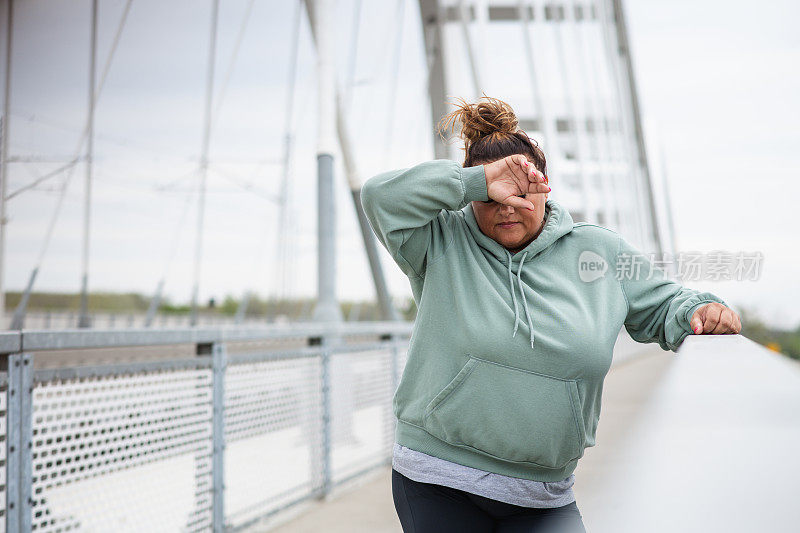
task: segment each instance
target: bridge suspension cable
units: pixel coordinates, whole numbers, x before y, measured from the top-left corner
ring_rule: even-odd
[[[27,305],[36,277],[48,248],[66,193],[67,188],[70,182],[76,165],[72,164],[67,170],[67,175],[63,182],[57,203],[53,211],[37,261],[32,271],[26,288],[13,315],[11,329],[19,329],[23,327]],[[96,106],[108,75],[132,4],[132,0],[127,0],[122,14],[96,89],[93,93],[92,106]],[[90,127],[90,120],[87,116],[87,122],[77,144],[74,154],[73,160],[77,162],[83,146],[89,135]],[[0,250],[3,255],[0,260],[4,262],[4,250]],[[49,179],[58,174],[52,174]],[[0,286],[0,291],[4,290]]]

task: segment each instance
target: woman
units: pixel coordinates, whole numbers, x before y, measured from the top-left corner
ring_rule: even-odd
[[[505,102],[487,97],[483,103],[463,104],[441,123],[460,121],[466,156],[462,167],[450,160],[438,160],[375,176],[364,184],[360,198],[374,233],[408,277],[418,310],[404,371],[392,403],[397,420],[391,485],[397,512],[405,532],[446,532],[585,531],[572,489],[575,468],[586,447],[594,446],[604,380],[619,330],[624,327],[637,342],[657,342],[665,350],[676,351],[688,334],[739,333],[740,318],[715,294],[688,289],[672,281],[615,231],[595,224],[575,223],[565,208],[547,197],[550,190],[544,153],[519,127],[513,111]]]

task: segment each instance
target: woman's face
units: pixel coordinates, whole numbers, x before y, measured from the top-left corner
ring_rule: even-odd
[[[498,242],[512,253],[515,253],[528,245],[538,233],[542,227],[542,221],[544,217],[547,194],[537,193],[526,194],[524,198],[534,203],[534,212],[527,209],[519,209],[490,200],[489,202],[477,201],[471,201],[478,226],[484,234]]]

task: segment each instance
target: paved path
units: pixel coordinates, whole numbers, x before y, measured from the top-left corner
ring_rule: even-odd
[[[800,533],[800,364],[739,336],[691,336],[675,358],[662,369],[662,374],[623,439],[598,440],[597,453],[602,447],[608,456],[598,464],[596,451],[590,462],[595,475],[582,476],[578,504],[592,533],[741,532]],[[627,372],[627,378],[639,379],[638,368],[657,364],[657,358],[636,363],[613,376],[615,385]],[[599,429],[607,430],[615,414],[602,411]],[[625,390],[632,385],[627,381],[618,388]]]
[[[800,516],[796,511],[800,495],[800,365],[739,336],[689,337],[678,355],[648,344],[642,356],[616,364],[605,379],[601,416],[594,447],[587,449],[576,471],[575,493],[588,533],[735,532],[800,532]],[[386,466],[353,487],[337,491],[328,502],[311,502],[297,507],[295,516],[253,527],[248,533],[378,533],[401,532],[391,496],[390,468]]]

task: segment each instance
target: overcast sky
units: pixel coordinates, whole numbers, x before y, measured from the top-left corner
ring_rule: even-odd
[[[795,200],[800,194],[800,100],[800,39],[793,26],[800,17],[800,4],[794,1],[628,0],[625,5],[646,136],[661,153],[653,153],[651,164],[667,170],[679,251],[762,251],[764,258],[759,281],[687,282],[688,286],[716,293],[732,305],[754,308],[777,326],[800,323],[799,259]],[[91,242],[90,290],[153,291],[161,275],[167,274],[165,293],[179,302],[190,299],[195,235],[197,170],[202,138],[210,2],[134,0],[97,106]],[[214,108],[200,298],[238,296],[247,286],[265,295],[275,291],[275,195],[280,184],[295,3],[274,1],[224,0],[220,6]],[[396,1],[362,2],[357,60],[351,64],[354,2],[339,1],[336,17],[338,72],[342,85],[354,78],[349,118],[359,165],[364,177],[433,159],[423,48],[417,2],[406,0],[401,16],[395,12]],[[16,1],[12,81],[10,155],[34,160],[10,165],[9,194],[74,157],[86,115],[90,1]],[[8,201],[5,289],[21,290],[37,262],[61,186],[69,176],[67,195],[37,281],[36,290],[79,291],[84,168],[80,166]],[[291,294],[312,295],[316,289],[316,63],[303,11],[293,112]],[[368,267],[342,168],[337,161],[338,251],[338,295],[343,299],[373,297]],[[502,76],[523,61],[487,51],[505,49],[492,35],[484,51],[488,93],[523,109],[524,81],[508,84]],[[100,0],[97,77],[103,68],[126,1]],[[383,257],[391,290],[396,296],[410,296],[408,281],[385,253]],[[398,20],[404,20],[398,82],[393,86],[393,55]],[[543,64],[554,61],[544,48],[539,48]],[[247,26],[232,62],[244,19]]]

